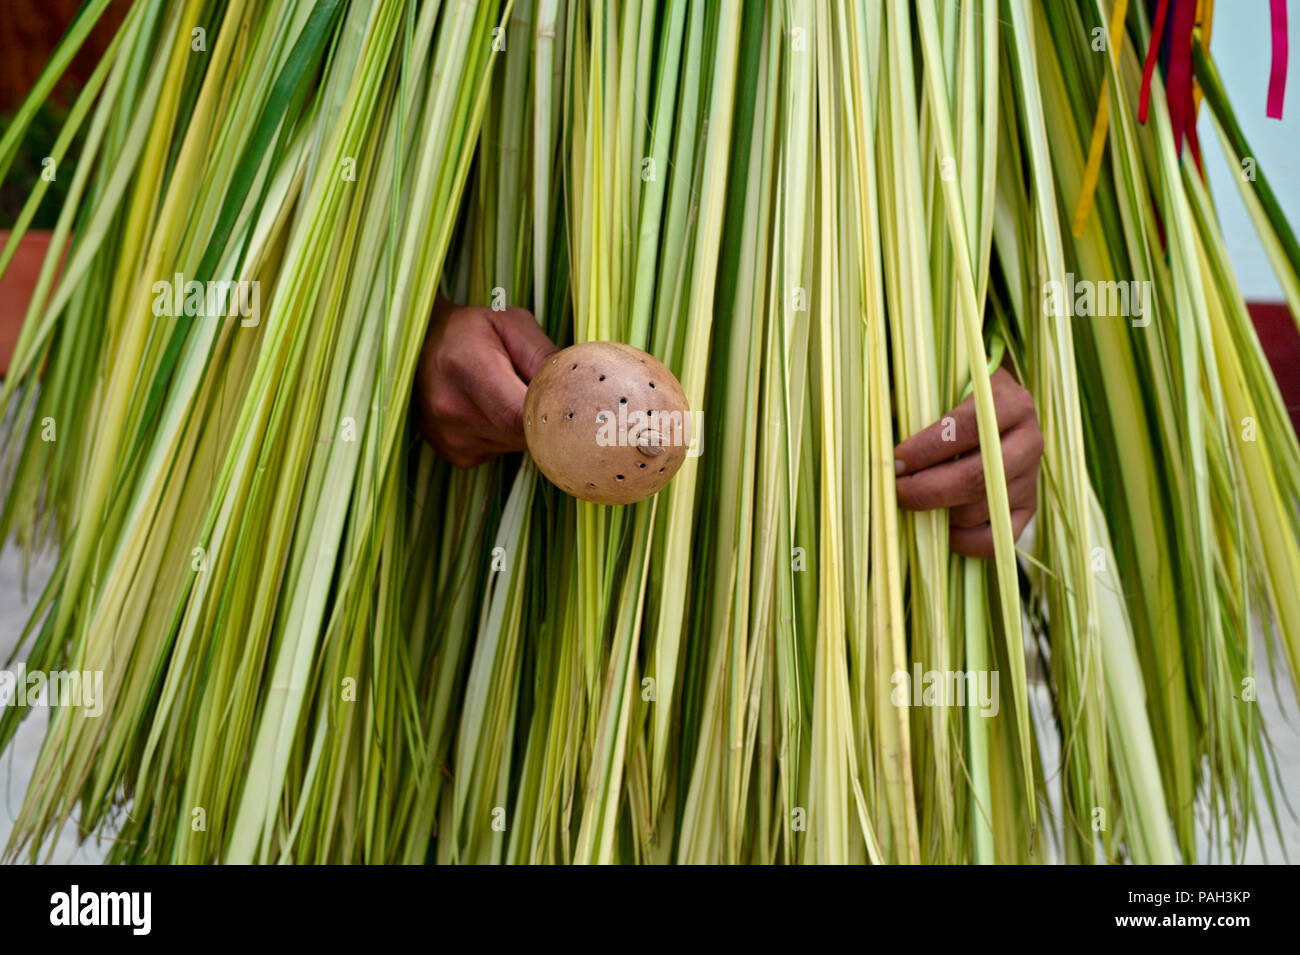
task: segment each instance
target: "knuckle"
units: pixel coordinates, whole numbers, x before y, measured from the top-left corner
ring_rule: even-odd
[[[446,314],[441,331],[441,338],[444,342],[464,334],[466,327],[474,324],[478,319],[478,309],[474,307],[457,306],[450,309]]]
[[[457,410],[457,403],[449,390],[443,387],[435,387],[429,397],[428,404],[429,412],[432,418],[438,421],[445,421],[454,417]]]
[[[453,346],[445,340],[438,344],[432,365],[428,375],[431,389],[435,390],[447,387],[448,382],[460,380],[464,375],[467,364],[464,348]]]
[[[447,348],[443,356],[443,373],[449,380],[467,380],[473,377],[474,362],[473,357],[474,349],[468,346],[468,338],[465,346]],[[473,339],[476,343],[479,339]]]

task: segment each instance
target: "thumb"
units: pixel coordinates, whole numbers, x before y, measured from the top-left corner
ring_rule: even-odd
[[[558,350],[556,345],[550,340],[530,312],[522,308],[510,308],[503,311],[489,311],[489,317],[516,370],[524,380],[530,381],[540,368],[545,359]]]

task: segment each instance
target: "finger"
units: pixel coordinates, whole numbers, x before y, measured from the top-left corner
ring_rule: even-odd
[[[954,552],[966,556],[992,560],[995,554],[991,525],[984,524],[977,527],[965,528],[950,528],[949,548]],[[1033,511],[1026,508],[1011,511],[1013,540],[1018,540],[1033,515]]]
[[[462,469],[471,469],[489,461],[495,455],[487,455],[481,454],[477,455],[465,453],[455,453],[450,455],[444,455],[445,459],[455,467]]]
[[[973,396],[962,402],[939,420],[906,439],[895,448],[896,471],[900,475],[914,473],[975,449],[979,443],[977,416]],[[999,433],[1005,433],[1034,413],[1032,397],[1005,369],[999,368],[991,378]]]
[[[514,444],[515,443],[488,439],[484,439],[475,443],[475,449],[493,457],[508,453],[513,453],[522,449]]]
[[[459,432],[467,423],[477,421],[482,414],[460,387],[448,379],[435,377],[431,386],[419,395],[416,403],[421,431],[440,452],[444,450],[438,443]]]
[[[462,441],[458,434],[440,434],[431,437],[430,442],[438,455],[456,467],[464,469],[473,467],[487,460],[489,456],[480,449]]]
[[[915,473],[978,447],[978,432],[973,398],[968,398],[941,418],[903,441],[894,450],[896,472],[900,475]]]
[[[1030,471],[1016,476],[1008,485],[1008,498],[1011,509],[1026,508],[1032,512],[1036,509],[1037,475],[1036,471]],[[968,528],[977,527],[990,521],[990,511],[987,496],[973,503],[952,508],[949,513],[950,524],[955,527]]]
[[[530,381],[540,368],[545,359],[558,350],[557,346],[549,339],[532,314],[521,308],[511,308],[500,311],[489,310],[488,315],[515,368],[525,381]]]
[[[496,456],[507,453],[511,453],[520,450],[513,443],[499,440],[490,437],[485,421],[480,415],[473,422],[467,423],[455,437],[449,437],[447,443],[462,455],[476,456],[481,455]]]
[[[951,508],[974,503],[985,497],[982,454],[976,453],[954,461],[947,461],[913,474],[905,475],[897,479],[897,494],[899,506],[909,510],[925,510],[943,507]],[[1001,443],[1005,474],[1016,475],[1031,470],[1041,455],[1043,438],[1038,428],[1020,427],[1003,436]]]
[[[508,450],[520,450],[525,447],[522,413],[527,387],[516,372],[511,361],[503,349],[498,351],[490,351],[481,356],[480,374],[468,384],[467,393],[484,418],[481,439],[498,443]]]
[[[431,442],[439,454],[456,466],[461,468],[472,467],[503,454],[516,450],[482,436],[484,430],[482,416],[476,410],[474,419],[454,425],[448,430],[444,430],[437,434]]]

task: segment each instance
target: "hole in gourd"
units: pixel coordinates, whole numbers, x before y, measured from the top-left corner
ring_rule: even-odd
[[[649,382],[649,387],[653,389],[656,387],[656,386],[654,382]]]
[[[624,397],[620,399],[620,404],[627,404],[628,400],[626,397]]]
[[[616,474],[616,479],[620,481],[625,480],[624,475],[620,474],[618,474],[617,476]]]
[[[574,418],[574,414],[572,411],[568,413],[566,417],[569,419],[573,419]]]
[[[663,473],[665,469],[664,467],[660,467],[662,468],[658,469],[659,473]]]
[[[547,416],[543,414],[542,418],[542,422],[545,423],[547,422]]]
[[[639,469],[645,469],[647,465],[643,462],[639,462],[638,465]]]
[[[578,366],[576,363],[571,366],[571,370],[576,370]]]
[[[602,376],[599,376],[598,380],[602,382],[606,380],[606,376],[604,375],[600,375]]]
[[[596,484],[593,482],[588,482],[588,487],[591,488],[595,488]]]

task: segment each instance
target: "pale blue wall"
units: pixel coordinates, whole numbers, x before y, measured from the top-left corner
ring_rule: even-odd
[[[1290,55],[1283,120],[1268,119],[1265,114],[1271,59],[1271,30],[1268,0],[1217,0],[1211,39],[1211,51],[1240,125],[1293,229],[1300,234],[1300,78],[1300,3],[1288,3]],[[1282,292],[1241,199],[1207,110],[1203,105],[1198,125],[1205,171],[1237,278],[1246,300],[1282,301]]]

